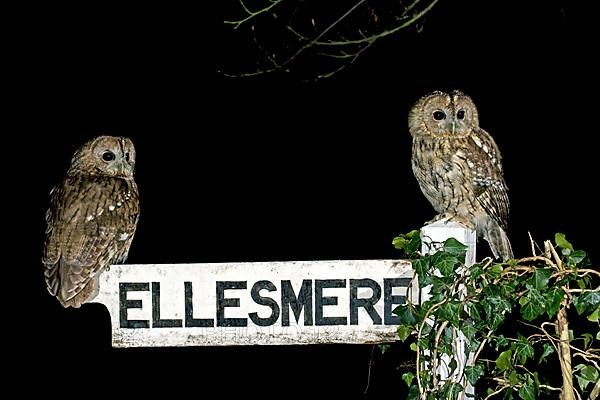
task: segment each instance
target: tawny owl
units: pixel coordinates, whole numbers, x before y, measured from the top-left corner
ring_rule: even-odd
[[[113,264],[125,261],[135,232],[139,214],[139,204],[138,191],[134,178],[135,152],[134,146],[130,139],[122,137],[100,136],[88,142],[75,152],[65,180],[51,191],[51,205],[46,215],[47,225],[43,262],[45,269],[45,279],[49,292],[56,297],[64,307],[78,307],[97,293],[97,281],[99,273]]]
[[[508,189],[504,180],[500,152],[492,137],[480,127],[477,109],[470,97],[457,90],[450,93],[435,92],[425,96],[418,100],[409,113],[409,129],[413,139],[412,156],[412,167],[422,191],[439,215],[436,219],[448,218],[477,230],[477,235],[487,240],[495,257],[505,260],[513,257],[511,246],[506,231],[509,210]]]

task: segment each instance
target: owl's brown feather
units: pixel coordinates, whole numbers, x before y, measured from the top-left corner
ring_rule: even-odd
[[[71,306],[78,307],[95,292],[98,273],[113,264],[125,260],[134,235],[139,215],[139,201],[137,187],[132,177],[110,176],[75,171],[65,179],[62,184],[51,191],[51,204],[47,214],[48,227],[43,259],[46,281],[49,292],[57,297],[63,306]]]

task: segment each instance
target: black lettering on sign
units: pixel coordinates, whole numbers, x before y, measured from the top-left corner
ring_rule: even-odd
[[[342,288],[346,287],[346,279],[327,279],[325,280],[315,280],[315,325],[319,326],[332,325],[347,325],[347,317],[323,317],[323,307],[329,305],[338,305],[338,298],[334,296],[323,297],[323,288]]]
[[[127,300],[127,293],[131,291],[149,291],[149,283],[123,283],[125,282],[119,284],[119,303],[120,325],[121,328],[149,328],[149,320],[129,320],[127,317],[127,309],[133,308],[142,309],[142,300]]]
[[[240,307],[240,298],[224,298],[224,291],[228,289],[247,289],[247,281],[216,281],[216,294],[217,316],[217,326],[232,327],[243,327],[247,326],[247,318],[225,318],[225,307]]]
[[[406,300],[405,296],[401,295],[392,295],[392,289],[395,287],[403,287],[407,288],[412,278],[384,278],[384,319],[385,325],[399,325],[400,321],[399,317],[393,314],[394,305],[404,304]]]
[[[279,318],[280,310],[279,306],[274,299],[267,297],[262,297],[259,292],[264,289],[270,292],[277,290],[276,286],[271,282],[266,280],[258,281],[253,285],[251,291],[251,298],[258,304],[270,307],[272,311],[270,317],[266,318],[262,318],[258,316],[258,313],[254,312],[249,314],[251,321],[258,326],[269,326],[274,324],[277,320]]]
[[[297,323],[299,322],[300,314],[304,308],[304,326],[313,326],[313,311],[312,288],[312,280],[307,280],[303,280],[298,296],[295,294],[290,280],[281,280],[282,325],[283,326],[289,326],[289,310],[291,307]]]
[[[363,307],[368,313],[374,324],[381,324],[382,322],[381,317],[374,308],[374,305],[381,299],[381,286],[375,281],[366,277],[366,279],[350,279],[350,325],[358,325],[358,308]],[[370,288],[373,292],[370,298],[358,298],[358,287],[363,288]]]
[[[160,282],[152,282],[152,328],[163,328],[182,327],[182,320],[178,319],[161,319],[160,314]]]
[[[197,319],[193,317],[193,301],[192,303],[193,295],[193,288],[191,282],[184,282],[185,292],[185,327],[214,327],[214,319],[211,318],[207,319]]]

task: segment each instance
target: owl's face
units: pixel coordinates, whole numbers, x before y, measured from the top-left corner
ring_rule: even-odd
[[[99,136],[82,146],[74,155],[71,164],[70,172],[83,172],[95,175],[101,175],[128,178],[132,178],[134,173],[135,159],[136,155],[134,145],[130,139],[123,137]]]
[[[472,100],[461,92],[457,91],[452,91],[451,93],[437,92],[425,96],[418,100],[409,113],[409,128],[412,136],[429,136],[442,138],[463,137],[470,135],[474,127],[478,127],[479,123],[477,110]]]

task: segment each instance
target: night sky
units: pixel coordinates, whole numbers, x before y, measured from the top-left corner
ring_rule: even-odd
[[[195,390],[200,398],[212,391],[271,399],[291,394],[317,397],[324,392],[363,397],[372,345],[352,345],[119,350],[111,350],[108,312],[99,304],[64,310],[46,291],[40,262],[49,190],[63,177],[74,149],[97,134],[130,136],[137,148],[136,180],[140,188],[142,213],[128,262],[157,263],[397,258],[390,241],[397,234],[418,228],[435,214],[419,189],[410,167],[411,141],[407,126],[407,112],[415,99],[432,90],[459,89],[470,95],[478,106],[481,126],[494,136],[502,153],[511,203],[510,236],[516,255],[529,256],[528,230],[539,242],[563,231],[576,247],[588,251],[595,261],[600,255],[591,227],[598,222],[595,197],[590,194],[597,181],[596,150],[589,139],[598,132],[597,98],[588,99],[598,72],[592,60],[597,46],[584,20],[585,9],[579,2],[549,1],[520,2],[444,0],[425,18],[422,31],[409,30],[375,45],[352,66],[332,78],[315,82],[305,80],[316,65],[299,63],[294,71],[244,79],[226,78],[217,71],[241,71],[251,65],[252,50],[246,39],[220,23],[235,7],[186,9],[173,6],[83,6],[68,8],[55,5],[19,13],[20,26],[13,31],[14,70],[9,115],[17,120],[12,132],[38,168],[22,172],[20,182],[27,182],[25,208],[18,229],[26,249],[18,263],[27,295],[14,306],[18,313],[34,312],[22,326],[34,329],[20,361],[56,393],[65,391],[72,384],[89,382],[89,391],[109,394],[118,380],[130,384],[124,392],[136,396],[166,389],[172,395]],[[387,393],[405,393],[397,367],[411,353],[400,346],[382,357],[376,349],[367,398]]]

